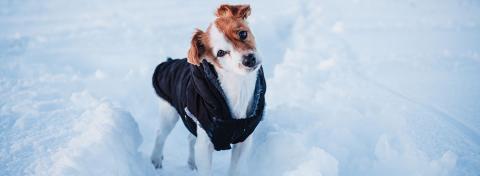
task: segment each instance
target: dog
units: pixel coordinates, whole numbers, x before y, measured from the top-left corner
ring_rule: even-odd
[[[262,119],[265,106],[265,99],[266,85],[262,65],[262,60],[257,53],[254,36],[248,25],[247,19],[251,12],[250,5],[231,5],[223,4],[215,11],[216,18],[208,27],[205,32],[199,29],[194,32],[188,52],[188,57],[183,59],[168,59],[156,67],[152,79],[153,86],[157,95],[161,98],[160,106],[161,110],[160,127],[157,131],[156,142],[150,159],[155,168],[162,168],[163,148],[166,139],[180,117],[190,133],[188,137],[189,141],[189,150],[188,165],[190,169],[195,170],[201,175],[212,175],[212,151],[232,149],[229,175],[239,175],[240,165],[244,165],[246,157],[252,144],[252,133]]]

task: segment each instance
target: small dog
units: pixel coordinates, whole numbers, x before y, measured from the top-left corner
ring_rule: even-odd
[[[247,155],[252,142],[252,133],[262,119],[265,105],[265,99],[266,85],[260,58],[257,54],[254,37],[246,21],[251,12],[250,5],[221,5],[215,13],[217,18],[209,26],[205,32],[197,29],[192,38],[187,59],[169,59],[156,67],[152,80],[155,91],[162,100],[160,104],[162,114],[160,127],[157,133],[155,145],[150,159],[156,169],[162,167],[163,154],[162,150],[166,139],[180,117],[190,133],[189,138],[189,151],[188,166],[192,169],[196,169],[200,175],[211,175],[212,154],[214,150],[225,150],[232,149],[229,175],[239,175],[239,167]]]

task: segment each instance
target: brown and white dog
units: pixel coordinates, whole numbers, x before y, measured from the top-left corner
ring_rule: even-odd
[[[197,29],[192,38],[191,47],[188,52],[188,63],[195,65],[199,65],[205,60],[212,65],[218,76],[218,81],[224,94],[232,118],[239,119],[243,119],[247,118],[247,112],[252,103],[252,99],[256,88],[257,76],[261,67],[262,60],[258,57],[255,43],[255,39],[248,25],[247,19],[250,14],[251,10],[249,5],[221,5],[217,10],[215,14],[217,17],[208,27],[206,31]],[[206,131],[201,128],[197,128],[196,137],[190,133],[189,138],[189,153],[188,164],[191,169],[196,169],[200,175],[211,175],[213,145]],[[179,108],[173,107],[171,102],[161,101],[160,106],[162,114],[160,126],[157,135],[154,149],[151,156],[151,161],[157,169],[162,167],[163,154],[162,151],[166,138],[175,125],[179,118]],[[233,144],[231,158],[229,173],[231,175],[238,175],[240,166],[247,155],[252,142],[252,135],[249,135],[244,141]]]

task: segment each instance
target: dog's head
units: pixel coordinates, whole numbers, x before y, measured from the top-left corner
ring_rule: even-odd
[[[220,69],[234,72],[238,74],[245,75],[254,71],[261,65],[261,61],[257,55],[254,36],[251,31],[246,20],[250,14],[251,10],[249,5],[221,5],[217,10],[215,14],[217,17],[213,23],[207,28],[206,32],[197,29],[192,38],[191,47],[188,52],[188,62],[195,65],[199,65],[203,59],[214,65],[216,69]]]

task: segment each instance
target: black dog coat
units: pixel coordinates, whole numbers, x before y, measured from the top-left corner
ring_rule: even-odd
[[[159,96],[171,104],[177,111],[180,115],[182,120],[189,131],[196,136],[197,121],[206,132],[214,146],[215,150],[226,150],[231,148],[230,144],[235,144],[243,141],[251,134],[262,119],[265,105],[265,99],[266,85],[262,67],[259,68],[252,102],[247,111],[247,118],[241,119],[234,119],[229,108],[223,91],[218,80],[218,76],[211,64],[204,60],[199,66],[189,64],[186,59],[169,59],[156,67],[152,80],[154,89]]]

